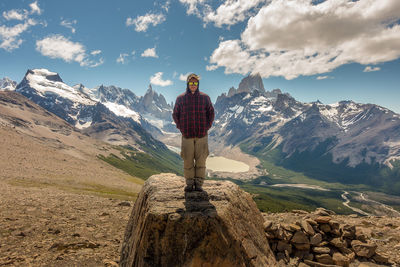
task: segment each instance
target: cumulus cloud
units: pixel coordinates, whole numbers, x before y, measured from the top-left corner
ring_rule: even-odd
[[[210,65],[206,68],[213,70],[219,67],[224,67],[226,73],[260,73],[263,77],[282,76],[288,79],[293,79],[301,75],[315,75],[329,72],[342,65],[354,62],[366,65],[389,61],[400,57],[400,26],[397,22],[400,18],[400,1],[396,0],[379,1],[369,0],[352,1],[348,0],[328,0],[318,3],[311,0],[286,0],[272,0],[261,8],[256,15],[250,17],[246,28],[241,35],[241,39],[221,41],[210,57]]]
[[[366,66],[364,70],[362,71],[365,72],[369,72],[380,71],[381,69],[380,67],[376,67]]]
[[[207,71],[212,71],[217,69],[218,67],[218,65],[207,65],[206,68]]]
[[[0,25],[0,48],[1,48],[9,52],[20,47],[24,40],[19,36],[26,31],[32,26],[39,24],[45,26],[42,22],[38,22],[28,16],[35,13],[40,15],[41,11],[36,2],[32,2],[34,3],[30,4],[31,9],[30,13],[27,9],[20,10],[18,9],[14,9],[7,11],[3,11],[2,14],[6,21],[13,20],[19,20],[24,22],[12,26]]]
[[[215,26],[220,27],[224,25],[230,26],[248,19],[249,16],[253,14],[255,9],[260,6],[260,4],[267,2],[267,0],[225,0],[218,8],[214,10],[205,0],[180,0],[181,3],[187,7],[187,14],[191,15],[192,14],[196,15],[206,23],[214,23]]]
[[[143,57],[151,57],[158,58],[158,54],[157,56],[155,47],[153,48],[149,48],[144,51],[141,55]]]
[[[162,3],[161,8],[167,12],[169,11],[170,3],[171,3],[169,0],[167,1],[163,4]]]
[[[58,58],[63,60],[67,62],[78,62],[81,66],[96,67],[103,64],[104,60],[101,58],[97,61],[92,59],[87,55],[85,47],[81,43],[77,42],[73,42],[61,35],[51,35],[43,39],[36,41],[36,50],[40,52],[43,55],[54,59]]]
[[[333,79],[333,77],[329,76],[319,76],[315,79],[320,80],[329,79]]]
[[[117,63],[126,64],[128,62],[126,58],[130,55],[126,53],[121,53],[123,54],[120,54],[116,61]]]
[[[178,0],[187,7],[187,14],[189,15],[193,14],[200,15],[199,9],[201,8],[210,10],[211,8],[209,5],[205,4],[206,0]]]
[[[60,25],[65,27],[71,29],[71,32],[74,33],[76,32],[76,30],[73,25],[75,25],[77,22],[77,20],[67,21],[69,20],[62,20],[60,24]]]
[[[27,10],[23,10],[23,11],[13,9],[13,10],[8,11],[4,11],[2,14],[5,19],[8,20],[23,20],[27,19],[28,15],[28,11]]]
[[[158,72],[151,76],[150,79],[150,83],[156,85],[162,86],[163,87],[168,86],[173,84],[171,80],[163,80],[162,78],[163,72]]]
[[[6,27],[8,26],[2,25],[0,27],[0,48],[4,49],[9,52],[17,48],[22,44],[23,40],[21,38],[20,40],[20,35],[32,26],[36,25],[37,23],[36,21],[32,19],[28,19],[23,23],[18,24],[11,27]]]
[[[246,20],[251,12],[251,10],[260,5],[260,3],[264,3],[266,0],[227,0],[214,11],[207,8],[205,13],[203,19],[206,23],[210,22],[214,23],[216,27],[221,27],[224,25],[233,25],[239,22]]]
[[[103,51],[99,50],[95,50],[90,53],[92,55],[97,55],[101,53]]]
[[[179,80],[186,82],[186,80],[188,76],[190,73],[189,71],[188,73],[184,74],[180,74],[179,76]]]
[[[166,20],[165,15],[160,13],[160,14],[147,13],[146,15],[136,17],[135,19],[131,18],[127,18],[126,23],[127,26],[131,26],[134,25],[135,27],[135,31],[140,32],[145,32],[147,31],[149,26],[151,25],[155,26],[165,21]]]
[[[29,5],[31,9],[31,14],[32,14],[36,13],[40,15],[42,11],[38,5],[37,1],[34,2]]]

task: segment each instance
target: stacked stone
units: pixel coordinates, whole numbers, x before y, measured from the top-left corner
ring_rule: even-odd
[[[379,263],[388,263],[388,258],[376,252],[377,245],[368,240],[367,236],[362,233],[357,231],[355,225],[341,224],[333,219],[329,213],[317,216],[306,216],[300,221],[291,224],[277,223],[273,223],[270,221],[265,221],[264,228],[267,237],[278,262],[288,264],[291,266],[349,266],[352,261],[357,257],[361,260],[373,261]]]

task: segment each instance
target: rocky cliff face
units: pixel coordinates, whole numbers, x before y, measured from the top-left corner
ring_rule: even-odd
[[[262,80],[261,76],[258,74],[254,74],[256,75],[250,75],[242,79],[237,90],[233,87],[230,88],[228,93],[228,97],[230,97],[234,95],[234,94],[246,92],[246,93],[250,93],[254,91],[258,91],[264,93],[265,93],[265,89]]]
[[[145,184],[136,202],[127,226],[121,252],[120,266],[204,266],[256,266],[277,266],[262,227],[263,219],[250,195],[231,182],[206,181],[204,185],[204,192],[184,192],[184,178],[171,174],[158,174],[149,178]]]

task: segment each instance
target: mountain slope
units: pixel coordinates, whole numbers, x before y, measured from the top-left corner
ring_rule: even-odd
[[[42,108],[18,93],[12,92],[0,92],[0,130],[1,134],[0,157],[0,181],[23,186],[54,187],[65,190],[99,194],[106,196],[112,193],[115,197],[133,199],[136,193],[140,190],[141,180],[123,172],[98,159],[98,155],[106,155],[119,152],[110,145],[96,140],[82,134],[73,127],[58,117]]]
[[[85,133],[95,138],[109,143],[115,145],[128,147],[133,151],[142,153],[142,162],[147,162],[143,168],[148,169],[152,169],[155,173],[161,170],[180,173],[181,158],[177,154],[172,152],[162,143],[151,136],[141,125],[142,119],[139,113],[127,108],[125,105],[133,105],[138,103],[138,98],[128,90],[124,90],[114,87],[107,87],[102,86],[94,90],[90,90],[81,85],[71,87],[65,84],[57,73],[49,71],[45,69],[35,69],[33,70],[28,70],[23,80],[17,86],[16,91],[22,94],[49,111],[55,114],[77,128],[81,129]],[[153,166],[150,163],[158,157],[161,161],[161,169]],[[105,104],[100,103],[101,99]],[[143,124],[147,124],[144,120]]]

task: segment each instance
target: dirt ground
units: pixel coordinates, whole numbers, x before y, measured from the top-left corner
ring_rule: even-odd
[[[13,185],[0,181],[0,187],[2,192],[0,196],[0,266],[116,266],[118,262],[120,247],[133,202],[99,196],[67,192],[51,187],[25,187]]]

